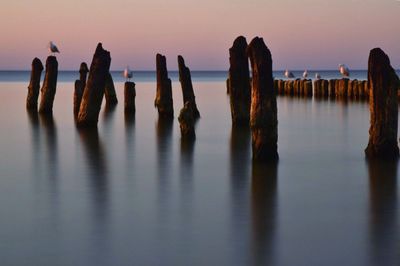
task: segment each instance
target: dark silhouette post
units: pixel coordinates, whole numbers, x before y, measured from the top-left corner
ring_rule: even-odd
[[[198,119],[200,116],[196,103],[195,96],[192,83],[191,77],[190,70],[185,64],[183,57],[179,54],[178,59],[179,75],[179,79],[181,84],[183,97],[183,104],[189,103],[193,112],[193,115],[194,119]]]
[[[399,79],[390,63],[389,57],[379,48],[376,48],[370,51],[368,66],[368,81],[370,88],[370,99],[369,101],[371,117],[370,116],[369,142],[365,152],[367,157],[370,158],[376,157],[389,159],[398,158],[399,154],[399,150],[397,141],[398,119],[398,107],[397,92],[399,85]]]
[[[31,72],[30,83],[28,87],[28,93],[26,103],[26,108],[31,111],[37,111],[38,98],[40,89],[40,84],[41,74],[44,68],[42,63],[39,58],[34,58],[32,62],[32,68]]]
[[[104,50],[100,42],[97,46],[91,65],[88,80],[84,91],[77,122],[78,126],[85,127],[93,127],[97,126],[98,118],[99,114],[104,93],[106,79],[108,74],[111,61],[110,53],[108,51]]]
[[[252,89],[250,122],[252,133],[252,142],[253,160],[259,161],[278,160],[277,144],[278,136],[277,105],[275,92],[273,87],[272,66],[272,57],[270,52],[262,38],[255,37],[248,46],[247,52],[250,59],[252,70]]]
[[[58,64],[57,60],[55,56],[49,56],[46,61],[46,69],[45,76],[43,84],[41,91],[41,99],[39,111],[41,113],[45,113],[50,114],[52,113],[54,98],[55,98],[57,81],[58,71]]]
[[[125,113],[135,114],[135,99],[136,95],[135,84],[134,82],[125,82],[124,89],[124,95],[125,107],[124,105]]]
[[[105,88],[105,93],[106,105],[109,106],[113,106],[117,104],[118,102],[117,96],[116,94],[115,87],[111,73],[109,72],[107,75],[106,79]]]
[[[89,71],[86,63],[84,62],[82,62],[80,66],[79,72],[80,74],[80,79],[75,81],[74,100],[74,113],[75,117],[77,117],[79,112],[81,102],[83,95],[84,89],[86,85],[86,80],[88,71]]]
[[[160,117],[173,118],[174,113],[173,109],[172,88],[171,81],[168,77],[168,74],[166,61],[166,57],[160,54],[156,54],[156,61],[157,83],[157,89],[156,96],[154,104],[158,111]]]
[[[249,125],[250,116],[251,94],[251,88],[249,72],[249,66],[248,57],[246,53],[247,45],[245,37],[239,35],[235,40],[232,46],[229,50],[229,59],[230,63],[228,84],[230,97],[230,102],[232,121],[233,125]]]
[[[181,134],[182,139],[194,139],[196,138],[194,126],[195,122],[194,112],[190,103],[191,102],[186,102],[184,106],[181,110],[179,115],[178,120],[180,124]]]

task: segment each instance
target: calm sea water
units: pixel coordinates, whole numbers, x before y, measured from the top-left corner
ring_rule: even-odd
[[[123,110],[123,84],[117,72],[114,76],[120,104],[113,110],[102,109],[97,130],[79,131],[75,128],[72,109],[73,81],[77,76],[74,72],[60,73],[53,118],[29,115],[24,111],[29,73],[0,72],[0,214],[0,265],[400,265],[400,232],[398,163],[366,163],[363,151],[368,142],[369,112],[367,103],[325,101],[278,97],[279,143],[280,162],[273,165],[258,165],[251,162],[250,131],[231,128],[229,100],[225,92],[225,72],[194,72],[193,77],[197,103],[202,116],[196,127],[197,140],[193,143],[181,142],[177,118],[171,123],[160,122],[153,104],[155,93],[154,75],[146,72],[136,73],[136,118],[125,117]],[[176,117],[182,105],[180,86],[172,72],[174,102]],[[358,78],[365,77],[365,70]]]

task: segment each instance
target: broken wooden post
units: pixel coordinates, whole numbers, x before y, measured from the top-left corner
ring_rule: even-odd
[[[116,94],[115,87],[111,73],[109,72],[107,75],[106,79],[105,88],[105,93],[106,105],[109,106],[113,106],[117,104],[118,102],[117,96]]]
[[[75,81],[74,92],[74,98],[73,102],[74,106],[74,116],[77,118],[79,111],[81,102],[86,84],[86,80],[88,71],[89,71],[86,63],[82,62],[80,66],[79,72],[80,74],[80,79]]]
[[[180,55],[178,55],[179,80],[180,80],[182,90],[183,98],[183,103],[185,104],[188,102],[191,107],[193,112],[193,116],[195,120],[201,117],[197,107],[191,77],[190,70],[185,64],[183,57]]]
[[[252,133],[252,144],[253,160],[260,161],[277,160],[279,157],[277,150],[278,133],[277,108],[276,96],[273,87],[272,64],[272,57],[270,51],[265,44],[262,38],[255,37],[248,46],[247,51],[251,63],[252,71],[252,82],[251,103],[250,122]]]
[[[182,139],[194,139],[196,138],[194,126],[195,122],[194,112],[192,108],[192,104],[188,102],[186,102],[184,106],[181,110],[178,119],[180,126]]]
[[[173,113],[174,113],[173,109],[172,88],[171,81],[168,77],[168,74],[166,61],[166,57],[160,54],[156,54],[156,61],[157,83],[157,89],[156,96],[154,104],[158,110],[159,116],[167,118],[173,118]]]
[[[37,107],[38,99],[40,88],[40,84],[41,74],[43,70],[43,65],[39,58],[34,58],[32,62],[32,66],[31,73],[30,82],[28,87],[28,91],[26,103],[26,108],[31,111],[37,111]]]
[[[47,60],[46,61],[46,68],[44,81],[41,90],[41,98],[39,112],[42,113],[50,114],[52,113],[54,98],[55,98],[57,81],[58,71],[58,64],[57,60],[55,56],[48,56]]]
[[[398,110],[397,91],[399,84],[399,79],[390,63],[389,57],[379,48],[375,48],[370,51],[368,63],[368,81],[370,88],[370,99],[369,101],[371,117],[370,119],[369,142],[365,151],[367,158],[382,158],[391,159],[398,158],[399,154],[399,150],[397,141],[398,121]]]
[[[134,114],[135,112],[135,99],[136,95],[135,84],[134,82],[125,82],[124,87],[124,100],[125,104],[124,109],[125,109],[125,113],[130,113]]]
[[[97,46],[95,53],[93,57],[86,86],[84,90],[77,121],[77,125],[81,127],[96,127],[104,93],[106,79],[109,72],[110,65],[111,61],[110,53],[108,51],[104,50],[100,42]]]
[[[229,50],[229,60],[230,64],[229,73],[229,79],[230,100],[231,116],[233,125],[249,125],[250,115],[251,87],[250,83],[249,68],[249,64],[247,54],[246,55],[247,43],[245,37],[239,35],[234,41],[232,46]]]

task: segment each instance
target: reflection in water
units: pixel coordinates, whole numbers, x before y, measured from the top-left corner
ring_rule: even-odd
[[[370,203],[369,214],[370,244],[371,248],[370,252],[372,265],[399,265],[400,259],[400,232],[398,223],[397,196],[397,175],[398,161],[374,161],[368,160]]]
[[[171,165],[170,159],[172,158],[171,143],[172,134],[173,126],[173,119],[163,118],[159,118],[157,124],[156,128],[157,140],[157,153],[158,159],[157,161],[158,165],[157,169],[158,171],[158,187],[159,207],[164,210],[163,204],[167,202],[167,195],[169,188],[170,183]]]
[[[33,175],[36,177],[40,176],[39,172],[42,172],[38,169],[40,166],[40,148],[39,150],[40,144],[40,135],[39,120],[39,116],[37,112],[33,112],[27,111],[27,114],[30,122],[31,128],[31,134],[32,138],[31,140],[32,148],[32,152],[31,156],[32,160],[32,170],[35,174]]]
[[[95,207],[96,218],[102,219],[106,218],[107,214],[108,206],[108,196],[107,163],[103,146],[100,140],[97,128],[86,128],[84,129],[78,129],[78,133],[79,133],[86,157],[86,162],[88,166],[88,176],[90,180],[91,186],[93,190],[93,200]]]
[[[248,232],[245,230],[237,230],[237,228],[242,228],[244,217],[248,217],[249,213],[248,206],[248,184],[250,177],[251,150],[250,148],[251,138],[249,126],[245,127],[238,127],[232,126],[231,130],[230,145],[230,173],[229,171],[230,176],[231,214],[232,216],[230,220],[232,228],[231,233],[232,239],[232,243],[234,243],[234,254],[242,254],[243,244],[243,239],[248,239]],[[242,255],[235,260],[246,260]]]
[[[44,130],[44,131],[46,138],[46,145],[47,159],[49,168],[49,172],[48,174],[51,179],[55,182],[56,176],[57,178],[58,164],[57,139],[57,132],[54,119],[52,114],[41,114],[39,117],[40,123]]]
[[[195,140],[193,139],[181,138],[180,143],[180,175],[181,193],[182,197],[181,201],[183,205],[183,218],[188,218],[192,216],[188,214],[192,209],[193,183],[193,157],[195,145]]]
[[[133,114],[129,112],[125,112],[124,116],[125,124],[125,135],[126,143],[125,147],[126,153],[126,161],[127,173],[131,173],[132,171],[131,172],[132,167],[134,167],[132,163],[133,163],[134,151],[134,142],[135,136],[134,138],[135,130],[135,114]]]
[[[252,259],[253,265],[274,265],[274,246],[276,226],[277,192],[277,170],[278,162],[265,164],[253,162],[252,169],[251,191],[252,235],[252,243],[250,246],[252,250]]]

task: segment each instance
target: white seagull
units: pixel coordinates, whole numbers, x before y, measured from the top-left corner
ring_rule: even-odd
[[[48,45],[49,52],[53,54],[54,56],[55,54],[56,53],[60,53],[56,45],[51,41],[50,41]]]
[[[347,77],[351,76],[350,75],[350,72],[348,67],[346,65],[342,64],[339,65],[339,70],[342,76]]]
[[[123,74],[124,78],[128,81],[130,81],[131,77],[132,79],[133,73],[130,69],[128,65],[124,70]]]
[[[287,78],[294,78],[295,77],[293,73],[288,70],[287,70],[284,72],[284,76]]]
[[[308,76],[308,72],[306,69],[303,73],[303,77],[305,80]]]
[[[315,78],[319,80],[320,78],[321,80],[321,75],[318,73],[316,73],[315,76]]]

